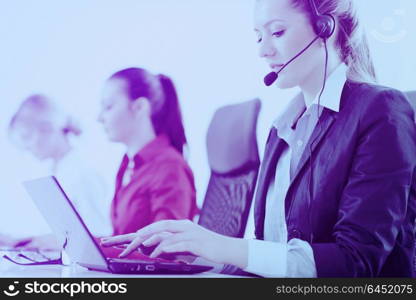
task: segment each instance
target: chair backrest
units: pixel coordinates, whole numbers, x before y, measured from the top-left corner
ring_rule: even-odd
[[[405,94],[407,97],[412,107],[415,112],[416,115],[416,91],[407,91],[409,92],[405,92]]]
[[[415,112],[415,117],[416,115],[416,91],[410,91],[405,93],[412,107]],[[416,276],[416,254],[415,252],[414,263],[414,276]],[[416,246],[416,235],[415,237],[415,248]],[[415,227],[415,231],[416,233],[416,229]],[[415,226],[416,228],[416,223]]]
[[[234,237],[243,237],[254,192],[260,162],[257,143],[256,131],[258,116],[261,106],[260,100],[256,99],[250,101],[220,108],[216,111],[208,129],[207,140],[208,159],[211,170],[211,174],[198,223],[206,228],[221,234]]]

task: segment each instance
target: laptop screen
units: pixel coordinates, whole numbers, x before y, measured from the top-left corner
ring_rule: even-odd
[[[59,240],[62,240],[65,250],[73,262],[100,270],[108,270],[107,263],[102,252],[88,229],[72,203],[63,190],[56,178],[52,176],[51,176],[23,182],[25,188],[45,219],[52,229]]]

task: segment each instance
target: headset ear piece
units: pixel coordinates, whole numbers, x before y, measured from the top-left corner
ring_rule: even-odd
[[[335,19],[332,15],[328,14],[321,14],[318,10],[316,4],[314,0],[309,0],[310,7],[312,11],[313,17],[313,25],[315,32],[317,36],[323,39],[327,39],[329,38],[334,34],[336,25]]]
[[[316,28],[315,28],[317,35],[321,38],[326,39],[330,38],[333,34],[335,30],[335,21],[332,15],[321,15],[316,19],[315,24]]]

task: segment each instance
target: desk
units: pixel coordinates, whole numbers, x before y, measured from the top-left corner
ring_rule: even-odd
[[[28,278],[103,278],[234,278],[239,276],[233,276],[220,274],[211,272],[208,272],[192,275],[134,275],[114,274],[105,272],[91,271],[78,265],[64,266],[55,265],[47,266],[25,266],[17,265],[4,259],[1,254],[0,261],[0,277],[21,278],[27,277]]]

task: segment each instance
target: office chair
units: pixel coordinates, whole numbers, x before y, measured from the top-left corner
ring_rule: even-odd
[[[207,138],[207,150],[211,174],[205,196],[198,224],[208,229],[221,234],[233,237],[243,237],[245,230],[253,196],[260,162],[259,158],[256,135],[256,126],[261,105],[260,100],[256,99],[250,101],[220,108],[216,111],[208,129]]]
[[[407,91],[409,92],[405,92],[405,94],[407,97],[412,107],[415,112],[416,115],[416,91]]]
[[[415,117],[416,115],[416,91],[408,91],[410,92],[405,92],[405,94],[407,97],[412,107],[415,112]],[[414,264],[414,269],[415,275],[413,276],[416,276],[416,255],[415,253]],[[415,242],[415,247],[416,245],[416,240]],[[416,224],[415,225],[416,227]],[[416,229],[415,230],[416,232]]]

